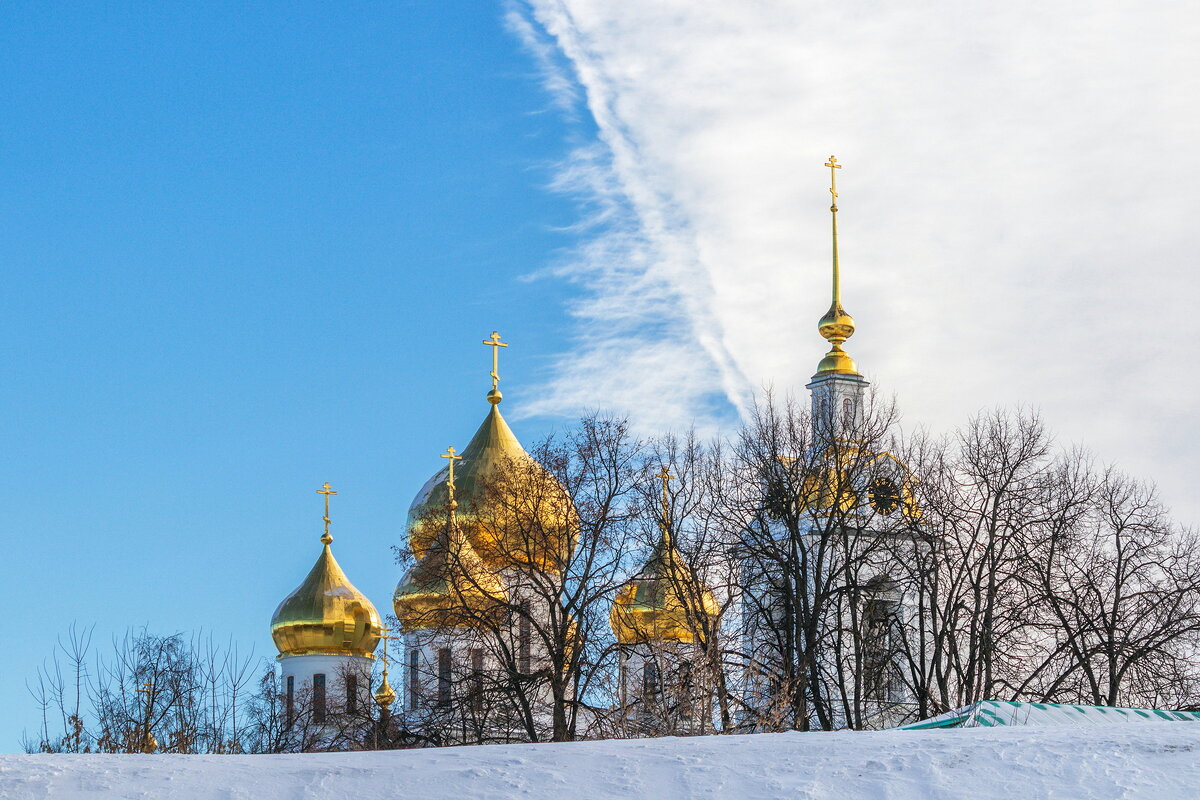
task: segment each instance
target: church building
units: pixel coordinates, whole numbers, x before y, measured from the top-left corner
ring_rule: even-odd
[[[880,728],[906,719],[903,631],[917,612],[895,563],[918,545],[919,513],[908,468],[870,439],[869,384],[843,347],[856,328],[841,302],[835,179],[832,193],[832,301],[817,329],[830,346],[810,382],[812,434],[800,451],[781,455],[762,477],[762,508],[727,551],[739,585],[716,592],[683,555],[671,512],[667,466],[656,476],[663,486],[657,541],[650,555],[612,594],[608,619],[617,673],[608,709],[592,709],[578,730],[618,717],[632,731],[685,734],[712,731],[712,671],[739,686],[743,709],[735,723],[752,730],[772,713],[807,715],[805,698],[829,691],[830,674],[855,674],[853,709],[822,725]],[[390,636],[373,604],[346,578],[330,550],[329,483],[317,491],[325,496],[324,532],[317,562],[299,587],[281,603],[272,620],[288,720],[303,712],[318,725],[332,713],[379,713],[425,731],[430,743],[545,740],[563,728],[562,699],[580,688],[562,683],[580,649],[579,623],[558,601],[571,588],[568,567],[580,541],[580,517],[573,497],[554,474],[525,450],[500,412],[499,351],[508,346],[495,331],[483,344],[493,349],[485,418],[461,454],[451,446],[409,507],[404,531],[410,558],[391,598],[397,636]],[[395,638],[401,644],[391,682],[385,656],[381,685],[371,686],[376,647]],[[727,644],[737,643],[745,657],[740,665],[726,660]],[[840,166],[832,156],[827,164],[834,177]],[[797,708],[779,709],[783,697]]]

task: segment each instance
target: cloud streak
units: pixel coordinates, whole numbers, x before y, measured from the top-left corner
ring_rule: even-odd
[[[834,152],[847,167],[839,174],[844,300],[860,326],[847,348],[883,392],[896,392],[909,421],[942,429],[991,404],[1037,403],[1060,434],[1159,482],[1186,520],[1200,522],[1188,479],[1200,466],[1200,432],[1192,414],[1200,323],[1193,311],[1200,229],[1193,220],[1200,196],[1200,56],[1200,12],[1193,5],[1062,2],[984,4],[802,4],[781,0],[720,4],[658,0],[532,0],[513,15],[559,50],[560,87],[573,82],[597,133],[560,171],[560,187],[588,200],[590,231],[583,246],[556,270],[587,288],[578,307],[580,354],[562,363],[536,411],[562,414],[601,404],[627,411],[648,428],[729,423],[763,384],[799,391],[824,351],[814,325],[828,302],[827,155]]]

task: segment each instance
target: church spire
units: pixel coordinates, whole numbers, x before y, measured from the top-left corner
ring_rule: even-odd
[[[830,343],[831,349],[819,363],[816,377],[831,374],[858,375],[855,363],[851,357],[842,350],[841,345],[854,334],[855,328],[854,320],[843,308],[840,301],[840,269],[838,252],[836,170],[843,167],[832,154],[825,166],[831,169],[831,186],[829,190],[831,194],[832,248],[832,299],[830,308],[818,323],[819,334]]]

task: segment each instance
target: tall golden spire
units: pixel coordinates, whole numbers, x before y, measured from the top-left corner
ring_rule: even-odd
[[[509,347],[508,343],[504,343],[500,341],[500,335],[497,331],[493,331],[492,335],[487,339],[483,340],[482,344],[492,347],[492,369],[490,375],[492,379],[492,387],[487,396],[488,401],[493,404],[499,404],[502,399],[502,395],[498,388],[498,384],[500,379],[498,373],[498,358],[499,348],[504,347]]]
[[[829,309],[819,322],[818,329],[821,336],[830,342],[831,349],[818,365],[817,375],[834,374],[858,375],[855,363],[851,357],[842,350],[841,345],[854,334],[855,328],[854,320],[843,308],[840,301],[840,270],[838,250],[836,170],[843,167],[832,154],[825,166],[831,169],[831,187],[832,251],[832,301]]]

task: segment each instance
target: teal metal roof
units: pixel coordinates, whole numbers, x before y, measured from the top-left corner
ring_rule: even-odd
[[[1110,707],[1072,704],[1034,703],[988,700],[977,702],[953,711],[900,728],[904,730],[936,729],[943,728],[1058,725],[1085,724],[1109,725],[1157,721],[1200,721],[1200,712]]]

